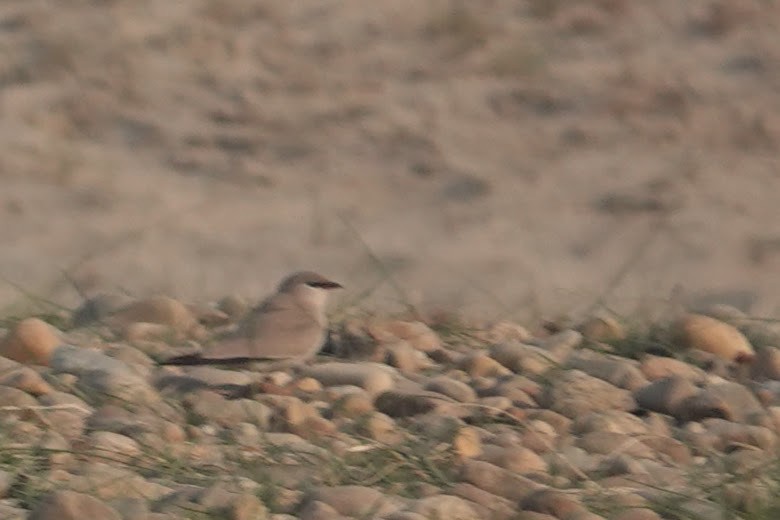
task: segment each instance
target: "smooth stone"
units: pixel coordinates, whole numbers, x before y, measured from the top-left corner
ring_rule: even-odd
[[[0,385],[16,388],[34,396],[39,396],[48,394],[54,391],[52,387],[41,376],[38,372],[28,367],[21,366],[15,369],[10,372],[6,372],[0,375]]]
[[[572,425],[571,430],[573,434],[578,435],[594,432],[607,432],[634,435],[644,435],[648,433],[648,428],[644,421],[631,413],[613,410],[603,412],[593,413],[583,416],[578,417]]]
[[[633,360],[612,355],[604,354],[590,350],[579,350],[570,356],[565,368],[580,370],[590,375],[606,381],[620,388],[632,391],[645,386],[648,382]]]
[[[634,392],[634,397],[641,408],[647,410],[677,417],[681,413],[680,408],[682,404],[692,397],[698,394],[700,390],[690,381],[679,376],[671,376],[666,378],[657,380]]]
[[[711,353],[728,361],[751,362],[755,356],[755,352],[746,337],[734,326],[711,317],[698,314],[687,314],[676,323],[676,331],[682,344],[686,347],[700,350]]]
[[[756,357],[755,362],[751,364],[751,377],[754,379],[765,379],[780,380],[780,348],[772,346],[768,346],[758,350]]]
[[[400,417],[406,417],[423,414],[433,413],[451,416],[461,416],[466,415],[468,411],[459,406],[458,403],[440,394],[433,392],[406,392],[392,389],[377,396],[374,402],[374,407],[379,411],[395,418]]]
[[[303,369],[305,375],[319,381],[323,386],[354,385],[362,388],[372,395],[377,395],[392,388],[394,384],[393,376],[388,367],[370,363],[348,363],[332,362],[310,366]]]
[[[424,387],[426,390],[442,394],[459,402],[467,403],[476,401],[477,395],[475,391],[467,384],[445,376],[439,376],[429,380]]]
[[[514,342],[499,344],[490,348],[490,355],[492,358],[503,366],[515,373],[540,375],[559,365],[559,362],[553,354],[542,348],[534,346]]]
[[[509,520],[516,517],[516,512],[513,502],[502,497],[495,495],[468,483],[461,482],[454,485],[450,490],[452,494],[479,505],[489,511],[489,518],[497,520]]]
[[[552,381],[539,398],[540,405],[572,418],[592,412],[617,409],[627,411],[636,409],[636,403],[630,392],[619,388],[604,381],[577,370],[567,370]]]
[[[384,495],[381,491],[369,487],[353,485],[330,487],[317,487],[308,494],[307,500],[321,502],[330,506],[342,515],[357,517],[365,517],[369,515],[379,517],[400,510],[403,505],[399,499]]]
[[[766,415],[766,410],[752,393],[741,384],[729,382],[723,382],[717,384],[709,385],[695,395],[681,402],[675,415],[679,419],[685,421],[698,421],[709,417],[722,418],[730,421],[745,422]]]
[[[576,445],[591,454],[597,454],[606,455],[614,452],[623,453],[632,457],[639,458],[654,458],[654,454],[652,450],[633,436],[619,433],[598,431],[585,434],[577,439]]]
[[[176,332],[185,335],[189,335],[201,329],[201,325],[188,307],[183,303],[167,296],[155,296],[136,301],[118,310],[105,320],[115,330],[123,331],[130,325],[134,323],[150,323],[168,326]]]
[[[513,501],[520,500],[535,490],[539,489],[541,485],[525,477],[516,474],[503,468],[487,462],[469,459],[465,461],[461,467],[460,476],[460,481],[471,484],[480,489]]]
[[[48,365],[55,349],[62,343],[60,331],[47,323],[37,318],[26,318],[17,323],[0,342],[0,356],[25,364]]]
[[[592,341],[603,342],[621,340],[626,337],[626,332],[623,326],[614,318],[610,316],[595,316],[588,319],[578,327],[578,331],[586,338]]]
[[[406,341],[401,340],[397,342],[385,345],[386,357],[385,362],[389,365],[396,368],[402,372],[414,373],[432,366],[432,361],[421,351],[414,348]]]
[[[472,458],[479,457],[483,451],[483,447],[481,437],[476,429],[471,427],[459,427],[452,440],[452,445],[453,449],[458,456],[462,458]]]
[[[79,328],[101,322],[116,311],[129,303],[127,297],[121,294],[115,293],[101,293],[87,299],[74,311],[71,321],[74,328]]]
[[[53,492],[46,496],[34,510],[30,513],[29,520],[77,520],[90,519],[113,520],[122,520],[119,514],[105,503],[91,495],[68,490],[61,490]]]
[[[523,446],[500,446],[491,444],[487,444],[482,447],[482,452],[478,457],[479,460],[485,461],[513,472],[520,475],[527,475],[537,473],[548,473],[548,463],[533,451]]]
[[[488,377],[505,376],[512,373],[508,368],[486,354],[481,352],[466,356],[458,362],[458,367],[473,377]]]
[[[377,341],[381,343],[392,343],[398,340],[402,340],[406,341],[414,348],[423,352],[430,352],[438,350],[442,348],[442,342],[436,333],[424,323],[416,321],[389,320],[391,321],[377,322],[370,324],[367,328],[368,333]]]
[[[563,492],[551,489],[541,489],[531,493],[522,499],[520,503],[520,508],[524,510],[533,511],[541,513],[553,515],[557,518],[572,518],[575,513],[587,512],[586,508],[577,499],[570,495]]]
[[[160,400],[159,394],[148,384],[146,380],[138,375],[126,364],[110,357],[98,351],[66,345],[56,347],[50,360],[50,365],[54,373],[62,372],[73,374],[79,377],[78,384],[87,394],[99,401],[108,398],[113,398],[123,401],[142,404],[151,404]]]
[[[694,383],[702,383],[706,378],[706,374],[702,369],[680,360],[674,358],[650,355],[644,355],[640,362],[639,368],[648,380],[655,381],[675,376]]]
[[[92,450],[94,450],[101,459],[109,459],[125,463],[141,455],[141,449],[138,443],[131,438],[117,433],[105,431],[96,431],[89,434],[87,441]]]
[[[269,407],[259,402],[247,399],[227,400],[217,393],[209,390],[201,390],[188,394],[182,401],[193,415],[199,419],[215,423],[224,427],[229,427],[234,424],[242,422],[248,422],[256,425],[264,430],[268,428],[273,412]]]
[[[443,518],[455,520],[481,520],[481,518],[469,502],[459,497],[451,495],[435,495],[413,501],[407,508],[407,510],[421,515],[425,518]]]
[[[374,411],[374,406],[372,398],[362,388],[357,391],[349,392],[342,396],[337,398],[333,403],[331,407],[331,412],[334,417],[339,417],[356,418]]]
[[[394,445],[402,441],[404,437],[402,431],[391,417],[379,412],[373,412],[359,420],[357,427],[357,432],[371,439],[389,445]]]

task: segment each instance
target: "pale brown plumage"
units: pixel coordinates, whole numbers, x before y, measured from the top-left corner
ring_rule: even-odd
[[[311,271],[301,271],[290,275],[281,281],[276,292],[261,302],[243,319],[235,333],[207,348],[201,353],[175,357],[162,362],[167,365],[222,364],[258,360],[305,359],[317,353],[327,338],[327,319],[325,315],[326,291],[343,286]]]

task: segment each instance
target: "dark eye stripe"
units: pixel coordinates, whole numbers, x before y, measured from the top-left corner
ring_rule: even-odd
[[[307,285],[318,288],[329,289],[337,288],[341,288],[343,287],[339,284],[335,282],[329,282],[325,281],[327,282],[308,282]]]

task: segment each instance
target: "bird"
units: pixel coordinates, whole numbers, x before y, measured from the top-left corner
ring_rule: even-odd
[[[161,361],[160,365],[182,365],[237,364],[265,360],[303,360],[314,356],[322,347],[328,336],[328,325],[325,309],[329,290],[344,288],[340,284],[312,271],[299,271],[286,276],[278,286],[277,291],[264,299],[243,318],[235,332],[198,353],[177,356]]]

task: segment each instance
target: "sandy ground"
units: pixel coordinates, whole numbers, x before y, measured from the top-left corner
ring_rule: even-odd
[[[675,289],[686,298],[727,291],[758,314],[780,315],[780,3],[766,1],[484,0],[479,2],[326,0],[299,1],[15,0],[0,3],[0,276],[0,305],[15,305],[26,299],[15,286],[71,307],[80,301],[73,284],[86,293],[119,289],[138,295],[162,293],[206,301],[232,292],[257,297],[293,268],[314,268],[349,286],[342,302],[374,287],[371,304],[392,306],[400,300],[493,316],[576,312],[601,296],[621,313],[667,301]]]

